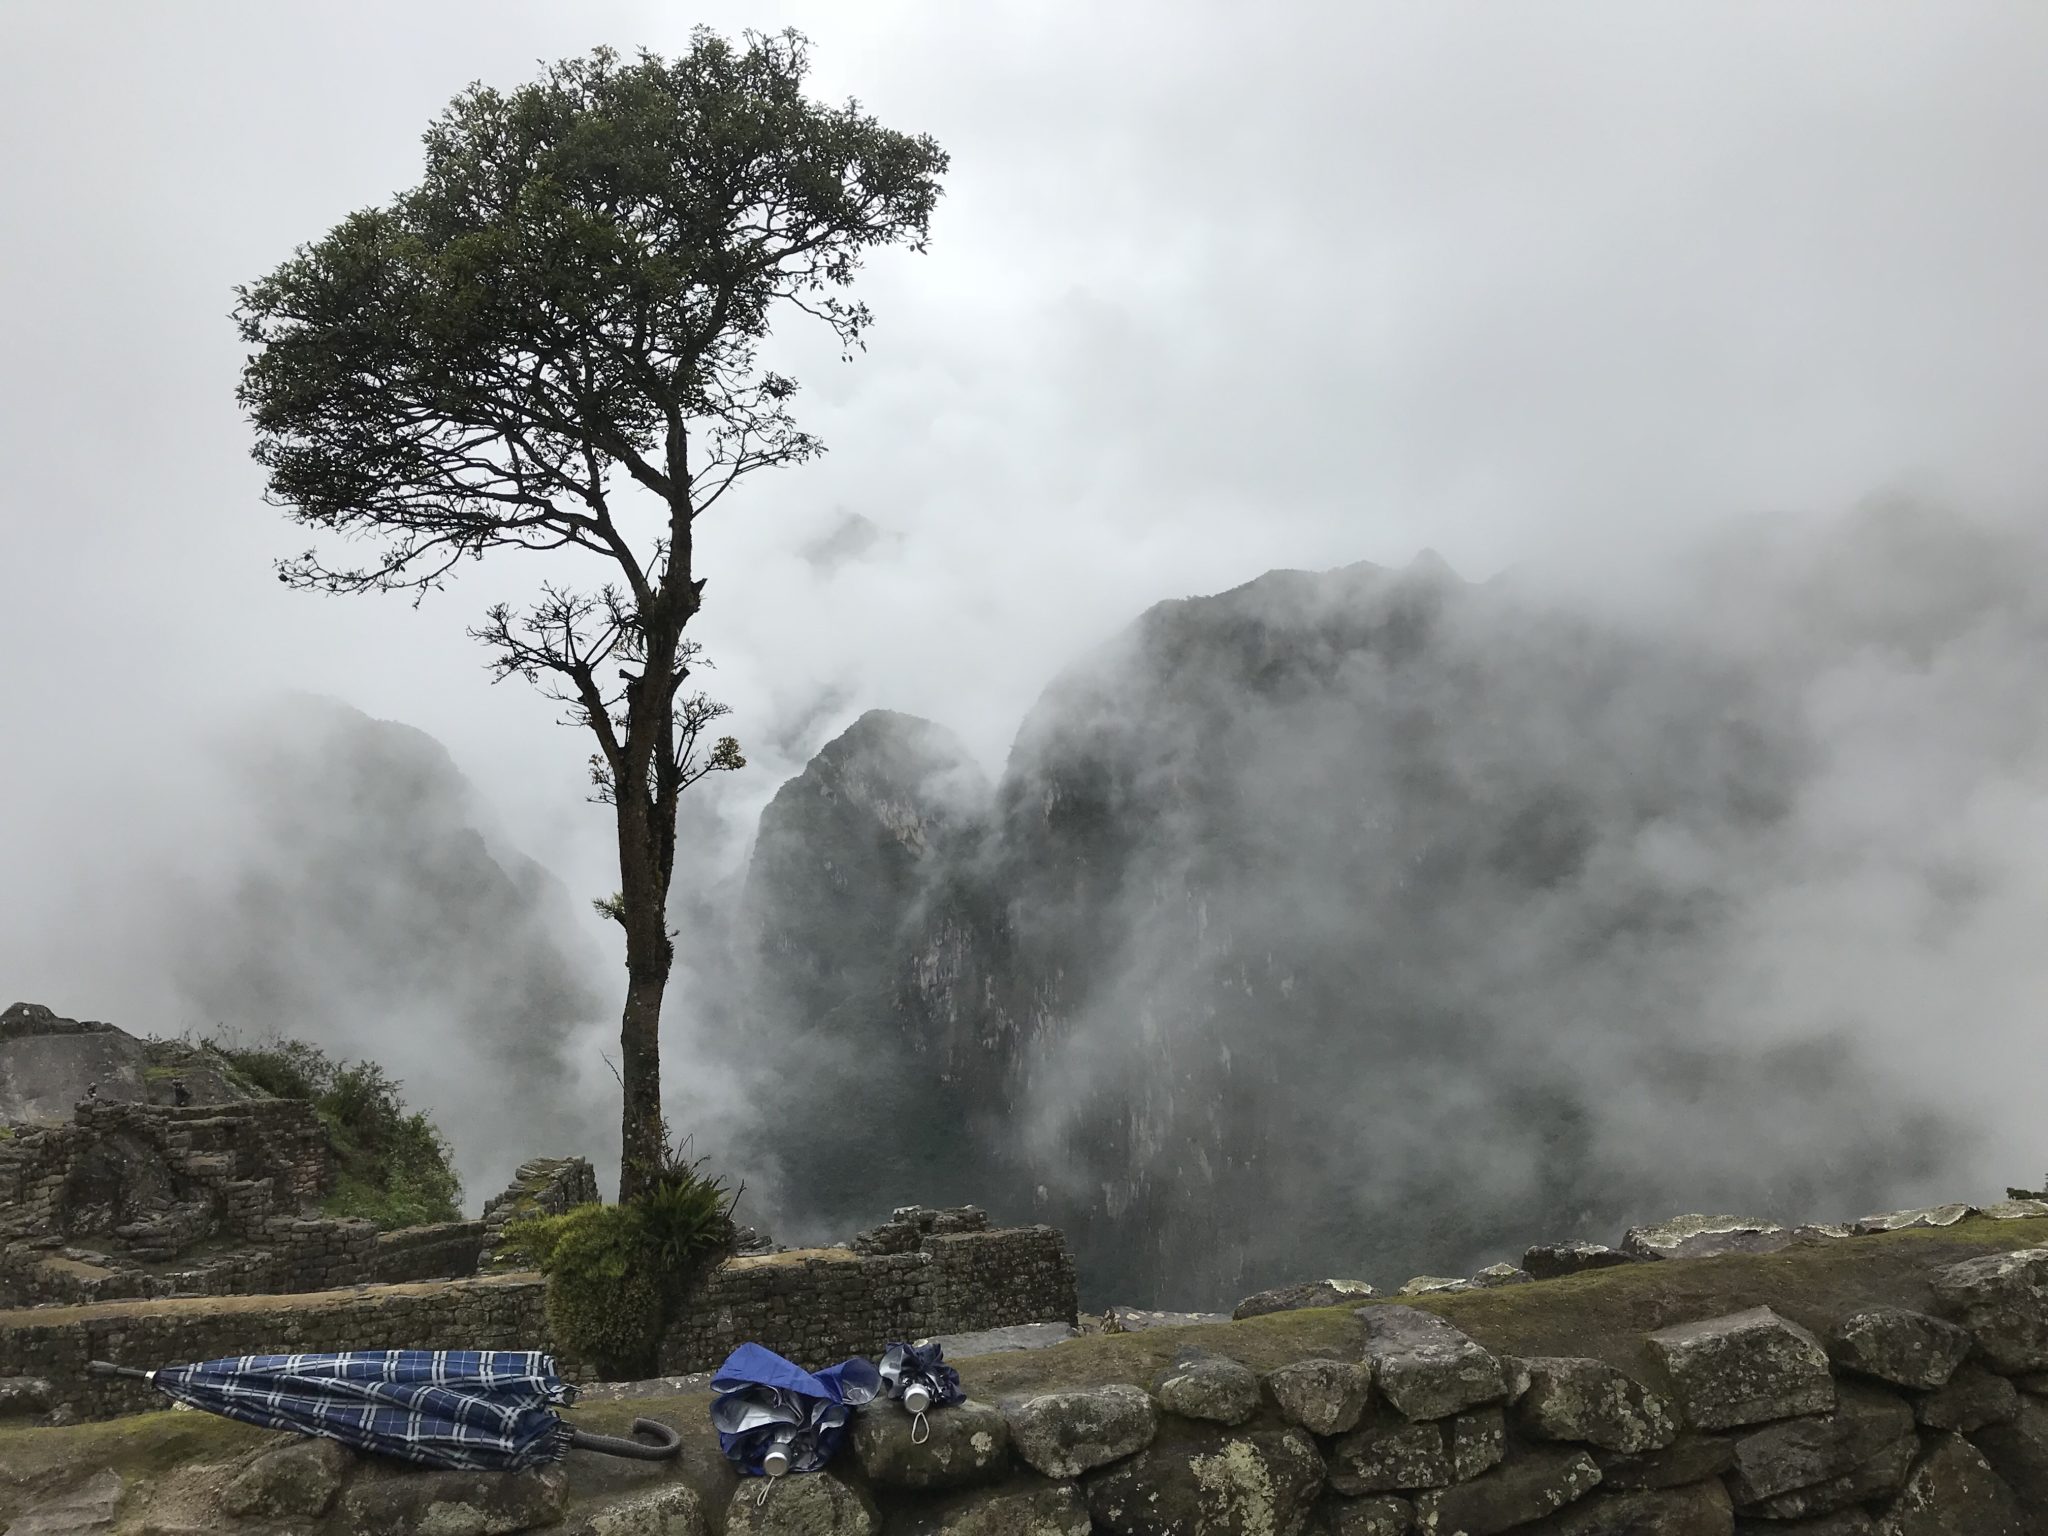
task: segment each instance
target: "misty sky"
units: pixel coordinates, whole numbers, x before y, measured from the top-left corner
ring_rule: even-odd
[[[265,505],[238,408],[231,288],[418,177],[420,130],[471,79],[514,87],[546,60],[605,44],[680,52],[692,25],[804,29],[815,42],[814,95],[858,98],[892,128],[931,132],[954,157],[928,255],[878,257],[858,289],[878,315],[867,355],[850,365],[789,322],[777,352],[805,386],[797,414],[832,450],[812,466],[755,479],[702,529],[708,607],[698,629],[754,768],[717,786],[738,829],[808,753],[870,705],[924,713],[956,729],[992,771],[1047,677],[1158,598],[1230,587],[1270,567],[1404,561],[1429,545],[1473,578],[1519,563],[1573,570],[1615,599],[1639,600],[1701,532],[1749,515],[1816,517],[1903,482],[2000,509],[2029,508],[2048,479],[2048,197],[2048,10],[2028,3],[1572,4],[865,3],[676,5],[475,0],[341,5],[12,0],[0,5],[0,564],[0,720],[0,992],[144,1030],[183,1028],[117,898],[135,850],[176,858],[198,739],[279,688],[319,691],[438,736],[520,846],[584,897],[613,888],[608,813],[583,803],[586,745],[518,682],[492,689],[466,629],[492,599],[529,590],[538,568],[495,564],[413,610],[402,598],[321,599],[280,588],[269,564],[305,539]],[[837,565],[803,553],[853,513],[890,535]]]

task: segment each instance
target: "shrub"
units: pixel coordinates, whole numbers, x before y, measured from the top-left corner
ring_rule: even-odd
[[[408,1112],[399,1094],[402,1085],[373,1062],[339,1063],[309,1042],[274,1038],[252,1048],[217,1040],[207,1041],[249,1085],[272,1096],[311,1103],[328,1131],[335,1153],[335,1180],[323,1208],[328,1215],[365,1217],[391,1229],[460,1219],[461,1184],[452,1166],[452,1147],[424,1112]]]
[[[562,1353],[590,1365],[606,1379],[638,1379],[657,1373],[660,1338],[708,1270],[732,1251],[736,1235],[732,1215],[739,1195],[687,1157],[686,1144],[669,1151],[665,1133],[663,1168],[646,1194],[621,1205],[586,1204],[560,1215],[531,1218],[508,1225],[504,1245],[535,1265],[547,1278],[546,1310],[552,1335]]]

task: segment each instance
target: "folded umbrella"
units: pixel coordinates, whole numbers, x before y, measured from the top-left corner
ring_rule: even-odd
[[[812,1472],[822,1468],[841,1445],[854,1408],[875,1398],[881,1382],[873,1364],[854,1358],[812,1374],[759,1344],[744,1343],[733,1351],[710,1382],[717,1394],[710,1412],[723,1451],[743,1475],[774,1477],[786,1472]]]
[[[658,1437],[658,1443],[597,1435],[576,1429],[554,1411],[573,1402],[576,1390],[560,1378],[550,1355],[529,1352],[396,1350],[232,1357],[147,1371],[94,1361],[90,1373],[147,1380],[173,1401],[248,1423],[328,1439],[428,1467],[482,1470],[516,1470],[556,1460],[572,1447],[641,1459],[672,1459],[681,1447],[676,1431],[651,1419],[635,1420],[634,1431]]]
[[[914,1416],[913,1441],[920,1444],[930,1435],[925,1415],[929,1408],[950,1406],[966,1400],[957,1371],[943,1363],[943,1347],[933,1339],[913,1343],[891,1343],[885,1351],[878,1373],[883,1394],[902,1403]]]

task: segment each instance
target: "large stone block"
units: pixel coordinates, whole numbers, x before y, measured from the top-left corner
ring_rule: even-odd
[[[1657,1224],[1634,1228],[1625,1233],[1621,1248],[1626,1256],[1640,1260],[1655,1260],[1709,1257],[1731,1253],[1774,1253],[1792,1245],[1796,1234],[1776,1223],[1731,1215],[1688,1214]]]
[[[1915,1439],[1907,1438],[1892,1442],[1865,1461],[1841,1475],[1740,1507],[1745,1514],[1780,1520],[1822,1517],[1893,1495],[1904,1485],[1919,1447]]]
[[[227,1485],[222,1494],[222,1508],[234,1516],[319,1518],[331,1508],[357,1458],[348,1448],[328,1439],[307,1439],[288,1443],[262,1453]]]
[[[1416,1530],[1414,1505],[1409,1501],[1394,1495],[1376,1495],[1355,1499],[1335,1499],[1326,1501],[1313,1513],[1308,1528],[1313,1536],[1409,1536]]]
[[[743,1478],[732,1494],[726,1510],[725,1536],[877,1536],[881,1529],[880,1513],[869,1492],[826,1471],[771,1479]]]
[[[1341,1494],[1351,1496],[1442,1487],[1456,1480],[1444,1425],[1439,1421],[1415,1423],[1385,1413],[1331,1443],[1328,1454],[1328,1476],[1331,1487]]]
[[[1227,1435],[1210,1434],[1191,1441],[1157,1445],[1084,1479],[1084,1491],[1095,1529],[1111,1536],[1300,1536],[1324,1479],[1323,1461],[1309,1437],[1292,1428]]]
[[[1902,1399],[1876,1388],[1844,1383],[1834,1411],[1770,1424],[1735,1439],[1735,1463],[1726,1481],[1738,1508],[1848,1474],[1896,1443],[1913,1441],[1914,1421],[1911,1407]]]
[[[1672,1443],[1679,1431],[1673,1405],[1604,1361],[1577,1357],[1528,1357],[1524,1361],[1531,1383],[1515,1407],[1517,1425],[1538,1439],[1587,1443],[1609,1451],[1636,1453],[1659,1449]]]
[[[75,1489],[35,1505],[6,1528],[9,1536],[102,1536],[112,1530],[124,1490],[123,1478],[110,1470],[99,1472]]]
[[[1896,1307],[1880,1307],[1858,1312],[1838,1325],[1830,1336],[1830,1355],[1839,1367],[1907,1388],[1930,1389],[1941,1387],[1970,1352],[1973,1343],[1967,1329],[1927,1314]]]
[[[1875,1524],[1879,1536],[2025,1536],[2026,1528],[2018,1499],[1981,1454],[1960,1437],[1943,1436],[1913,1467],[1905,1486]]]
[[[2013,1488],[2029,1510],[2040,1514],[2044,1527],[2048,1527],[2048,1404],[2031,1398],[2022,1401],[2011,1421],[1981,1429],[1972,1438],[2002,1478]]]
[[[1454,1480],[1464,1481],[1478,1476],[1500,1463],[1506,1455],[1505,1411],[1495,1405],[1458,1415],[1448,1422],[1447,1438]]]
[[[1006,1412],[1013,1446],[1020,1457],[1035,1470],[1048,1477],[1066,1480],[1135,1453],[1151,1443],[1158,1428],[1158,1405],[1146,1391],[1127,1384],[1047,1393],[1028,1400]]]
[[[589,1514],[575,1525],[572,1536],[705,1536],[706,1523],[701,1501],[695,1489],[685,1484],[672,1484],[644,1491]]]
[[[1010,1438],[1008,1424],[999,1409],[972,1400],[932,1411],[924,1417],[926,1438],[919,1440],[916,1419],[892,1400],[872,1403],[854,1417],[851,1440],[855,1458],[870,1481],[881,1486],[914,1489],[950,1488],[999,1478],[1008,1466]]]
[[[1504,1400],[1507,1383],[1499,1360],[1449,1323],[1431,1313],[1399,1304],[1362,1307],[1355,1314],[1366,1327],[1365,1355],[1381,1395],[1404,1417],[1417,1421],[1444,1418],[1476,1406]]]
[[[1077,1485],[1071,1482],[1037,1483],[976,1490],[910,1511],[889,1513],[889,1536],[1091,1536],[1091,1520],[1085,1499]]]
[[[1547,1519],[1525,1528],[1526,1536],[1731,1536],[1735,1525],[1728,1495],[1719,1483],[1707,1482],[1681,1488],[1614,1492],[1603,1487]]]
[[[1357,1427],[1370,1400],[1371,1378],[1369,1367],[1350,1362],[1327,1359],[1310,1359],[1279,1367],[1265,1377],[1265,1388],[1285,1420],[1320,1436],[1339,1435]]]
[[[1233,1426],[1247,1422],[1256,1412],[1260,1403],[1259,1380],[1250,1368],[1233,1359],[1199,1350],[1184,1351],[1154,1380],[1153,1393],[1164,1410],[1181,1417]]]
[[[1910,1209],[1872,1215],[1861,1218],[1852,1224],[1851,1229],[1855,1235],[1870,1235],[1916,1228],[1935,1228],[1952,1226],[1980,1212],[1975,1207],[1965,1204],[1948,1204],[1935,1207]]]
[[[1440,1536],[1493,1536],[1560,1510],[1593,1490],[1602,1475],[1587,1452],[1559,1448],[1532,1450],[1517,1456],[1478,1479],[1416,1496],[1418,1524],[1422,1530]]]
[[[559,1466],[516,1473],[424,1470],[398,1463],[368,1463],[358,1472],[341,1497],[338,1516],[345,1529],[364,1532],[418,1532],[429,1536],[505,1536],[558,1523],[565,1507],[567,1478]]]
[[[1524,1253],[1522,1268],[1535,1279],[1550,1279],[1594,1269],[1617,1266],[1635,1262],[1633,1256],[1602,1244],[1577,1241],[1533,1246]]]
[[[1959,1369],[1943,1387],[1920,1398],[1915,1404],[1916,1419],[1924,1428],[1969,1434],[1990,1425],[2007,1422],[2019,1413],[2020,1395],[2011,1380],[1997,1375],[1971,1362]]]
[[[2048,1247],[1981,1256],[1939,1270],[1930,1281],[1939,1310],[1971,1331],[1986,1361],[2000,1373],[2013,1374],[2048,1369]]]
[[[1739,1313],[1664,1329],[1649,1335],[1649,1342],[1670,1375],[1681,1410],[1692,1427],[1707,1430],[1730,1428],[1832,1409],[1837,1395],[1825,1349],[1812,1334],[1764,1306]]]
[[[1352,1305],[1376,1294],[1373,1286],[1363,1281],[1343,1279],[1324,1279],[1278,1287],[1257,1293],[1240,1301],[1232,1312],[1233,1320],[1239,1320],[1284,1311]]]
[[[1734,1440],[1720,1435],[1684,1435],[1663,1449],[1639,1453],[1596,1452],[1596,1461],[1603,1474],[1602,1488],[1623,1491],[1663,1489],[1719,1477],[1732,1468],[1734,1461]]]

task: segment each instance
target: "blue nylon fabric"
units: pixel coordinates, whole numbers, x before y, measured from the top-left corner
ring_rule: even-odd
[[[943,1362],[943,1348],[937,1341],[927,1340],[919,1343],[897,1342],[887,1345],[878,1374],[883,1395],[900,1400],[906,1387],[915,1382],[923,1384],[931,1394],[933,1408],[953,1406],[966,1400],[957,1371]]]
[[[870,1361],[854,1358],[812,1374],[759,1344],[745,1343],[735,1349],[711,1379],[717,1393],[710,1412],[723,1452],[743,1475],[766,1476],[763,1460],[771,1446],[781,1443],[789,1453],[792,1473],[818,1471],[831,1459],[843,1441],[854,1408],[873,1399],[880,1387],[880,1376]]]
[[[553,1409],[574,1399],[574,1389],[560,1379],[551,1356],[533,1352],[392,1350],[232,1357],[157,1370],[153,1383],[174,1401],[259,1426],[333,1439],[353,1447],[431,1467],[473,1470],[516,1470],[557,1460],[567,1448],[571,1429]]]

